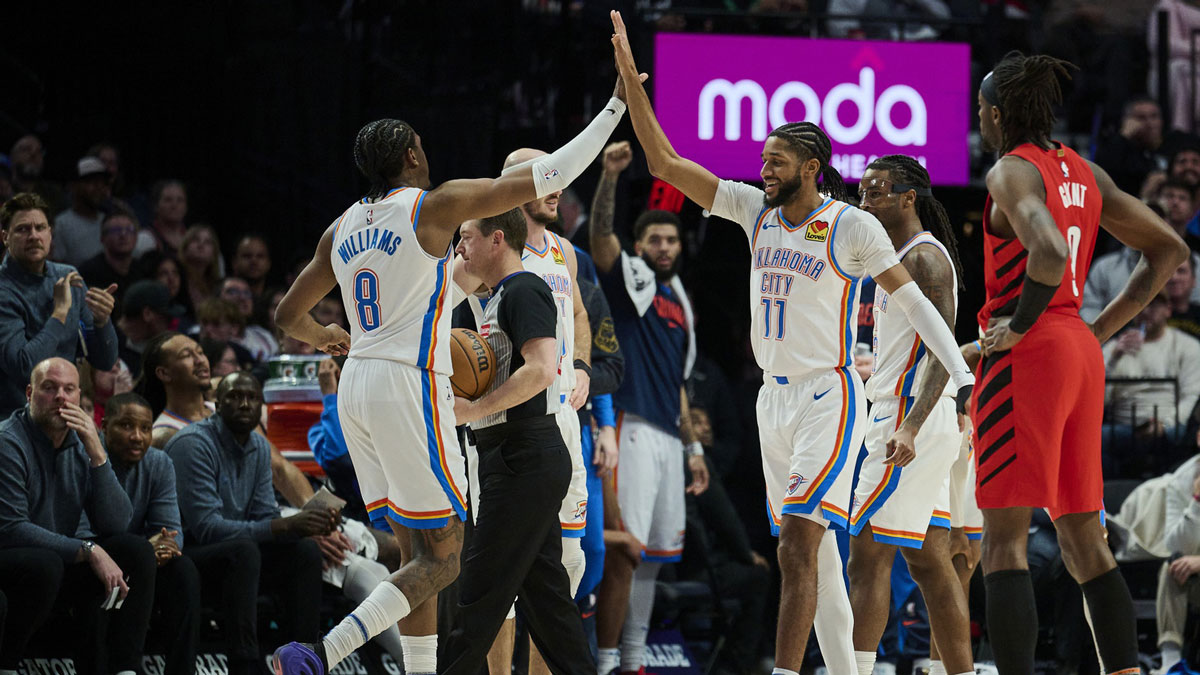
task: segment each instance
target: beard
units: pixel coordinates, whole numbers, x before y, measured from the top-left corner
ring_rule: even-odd
[[[661,283],[669,282],[677,273],[681,263],[680,256],[675,257],[669,267],[665,270],[659,269],[655,260],[648,255],[644,253],[640,255],[644,261],[655,273],[657,281]]]
[[[785,182],[780,182],[774,197],[768,197],[764,195],[764,204],[769,207],[773,208],[782,206],[791,200],[800,190],[802,186],[802,179],[798,174],[793,180]]]
[[[553,225],[558,220],[557,209],[553,215],[543,210],[535,210],[527,207],[523,207],[524,213],[535,222],[545,226]]]

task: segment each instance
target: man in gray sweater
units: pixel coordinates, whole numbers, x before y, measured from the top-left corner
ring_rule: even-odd
[[[115,591],[123,606],[109,611],[106,631],[89,630],[89,638],[69,641],[76,650],[76,667],[86,673],[137,673],[154,593],[155,567],[153,550],[147,539],[126,533],[131,513],[130,501],[120,485],[90,417],[80,407],[79,375],[74,365],[62,358],[49,358],[34,367],[26,393],[29,404],[0,424],[0,556],[9,562],[24,560],[50,567],[46,577],[54,582],[52,591],[31,597],[19,608],[11,599],[7,623],[28,627],[45,618],[58,595],[58,605],[74,607],[86,618],[99,619],[99,608]],[[84,512],[97,536],[96,540],[75,538]],[[6,643],[0,667],[12,668],[19,656],[10,654]],[[98,647],[101,640],[107,641],[108,664],[100,663]],[[95,620],[86,622],[95,629]]]
[[[283,635],[301,635],[309,642],[319,637],[322,556],[311,536],[328,534],[335,529],[340,516],[334,511],[303,510],[287,518],[281,517],[273,492],[268,441],[254,430],[262,414],[262,387],[251,374],[240,371],[226,376],[217,387],[217,414],[182,428],[164,448],[174,464],[180,508],[187,542],[182,554],[194,561],[205,586],[221,588],[224,633],[231,675],[259,672],[256,607],[260,584],[277,596],[284,611],[277,617],[285,626]]]
[[[81,355],[99,371],[107,371],[115,365],[118,355],[117,337],[110,318],[114,305],[115,283],[104,289],[87,287],[75,267],[47,261],[53,239],[53,230],[49,223],[46,203],[37,195],[21,192],[0,206],[0,236],[7,251],[0,265],[0,374],[0,420],[25,405],[24,385],[35,364],[54,356],[61,357],[72,363]]]

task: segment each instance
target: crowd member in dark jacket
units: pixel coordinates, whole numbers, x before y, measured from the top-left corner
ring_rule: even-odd
[[[0,370],[4,375],[0,393],[0,420],[25,405],[25,386],[34,365],[52,357],[61,357],[72,363],[82,354],[98,371],[107,371],[115,365],[118,354],[117,335],[109,319],[113,309],[115,284],[105,289],[87,288],[75,267],[47,261],[53,238],[53,229],[49,222],[46,202],[36,195],[21,192],[0,206],[0,233],[7,253],[0,265]]]
[[[114,472],[91,418],[79,407],[80,392],[76,366],[56,356],[35,365],[27,391],[28,405],[0,424],[0,549],[0,558],[41,565],[51,588],[19,602],[7,585],[3,589],[9,600],[8,625],[29,631],[47,616],[57,597],[60,606],[75,608],[87,621],[89,639],[72,639],[77,667],[102,672],[139,672],[143,642],[148,626],[155,585],[154,551],[146,538],[126,533],[132,507]],[[106,632],[97,629],[101,606],[111,599],[124,599],[121,607],[109,610]],[[78,539],[76,533],[85,512],[97,539]],[[15,663],[11,654],[7,642],[0,666]],[[107,668],[100,657],[107,651]]]
[[[258,673],[257,606],[260,584],[279,598],[284,609],[280,616],[288,625],[283,632],[314,643],[319,637],[322,555],[311,536],[329,534],[336,526],[338,514],[325,511],[303,511],[286,518],[281,517],[272,489],[271,454],[266,438],[254,431],[262,412],[262,387],[252,375],[240,371],[224,377],[217,389],[217,413],[183,428],[171,438],[164,448],[174,464],[183,525],[188,544],[183,551],[198,567],[203,583],[221,589],[224,630],[232,674]]]
[[[165,675],[178,675],[194,672],[199,637],[200,615],[200,577],[195,565],[190,558],[182,557],[182,526],[177,497],[173,463],[163,450],[150,447],[153,417],[149,403],[138,394],[128,392],[113,396],[105,403],[104,442],[117,477],[129,498],[132,509],[128,532],[148,539],[153,548],[158,568],[156,575],[155,606],[161,616],[155,624],[167,638]]]

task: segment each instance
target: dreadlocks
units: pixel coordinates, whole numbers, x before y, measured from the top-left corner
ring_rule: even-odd
[[[387,195],[390,180],[400,175],[404,168],[405,154],[414,144],[415,133],[412,127],[403,121],[392,119],[380,119],[367,124],[358,132],[354,147],[354,157],[357,168],[371,182],[367,195],[368,199],[379,199]]]
[[[777,137],[786,142],[802,159],[815,158],[820,162],[819,174],[821,178],[818,190],[833,199],[846,202],[847,196],[846,185],[840,174],[830,163],[832,152],[830,138],[816,125],[809,122],[786,123],[772,131],[769,136]]]
[[[999,100],[997,106],[1001,110],[1002,154],[1007,153],[1021,143],[1048,139],[1055,120],[1054,108],[1062,102],[1062,94],[1059,77],[1071,79],[1069,70],[1078,68],[1067,61],[1044,55],[1027,56],[1015,50],[1008,53],[996,66],[992,73]]]
[[[160,415],[165,408],[167,399],[165,387],[156,372],[158,367],[166,365],[168,355],[164,347],[166,342],[182,334],[174,331],[165,331],[152,338],[147,344],[142,355],[141,374],[134,387],[134,391],[147,400],[154,416]]]
[[[919,194],[922,188],[931,189],[931,179],[926,169],[914,158],[904,155],[894,154],[875,159],[867,168],[888,171],[893,184],[903,184],[919,189],[915,204],[916,215],[924,227],[928,228],[938,241],[947,249],[954,267],[959,289],[965,289],[963,270],[958,252],[957,239],[947,213],[941,203],[930,194],[926,197]]]

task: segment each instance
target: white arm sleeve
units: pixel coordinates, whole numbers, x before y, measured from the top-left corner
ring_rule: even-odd
[[[953,334],[947,326],[944,319],[931,302],[920,290],[915,282],[909,281],[891,293],[891,301],[899,305],[920,337],[950,374],[950,380],[956,391],[965,386],[974,385],[974,377],[962,356]]]
[[[620,121],[626,109],[626,104],[613,96],[595,119],[577,136],[557,150],[547,155],[540,156],[505,169],[502,174],[526,169],[532,171],[537,197],[541,198],[549,194],[565,189],[588,168],[591,163],[599,154],[613,131]]]
[[[767,207],[764,202],[764,194],[761,189],[739,182],[720,179],[711,211],[712,215],[732,221],[741,226],[749,238],[753,238],[758,218]]]

